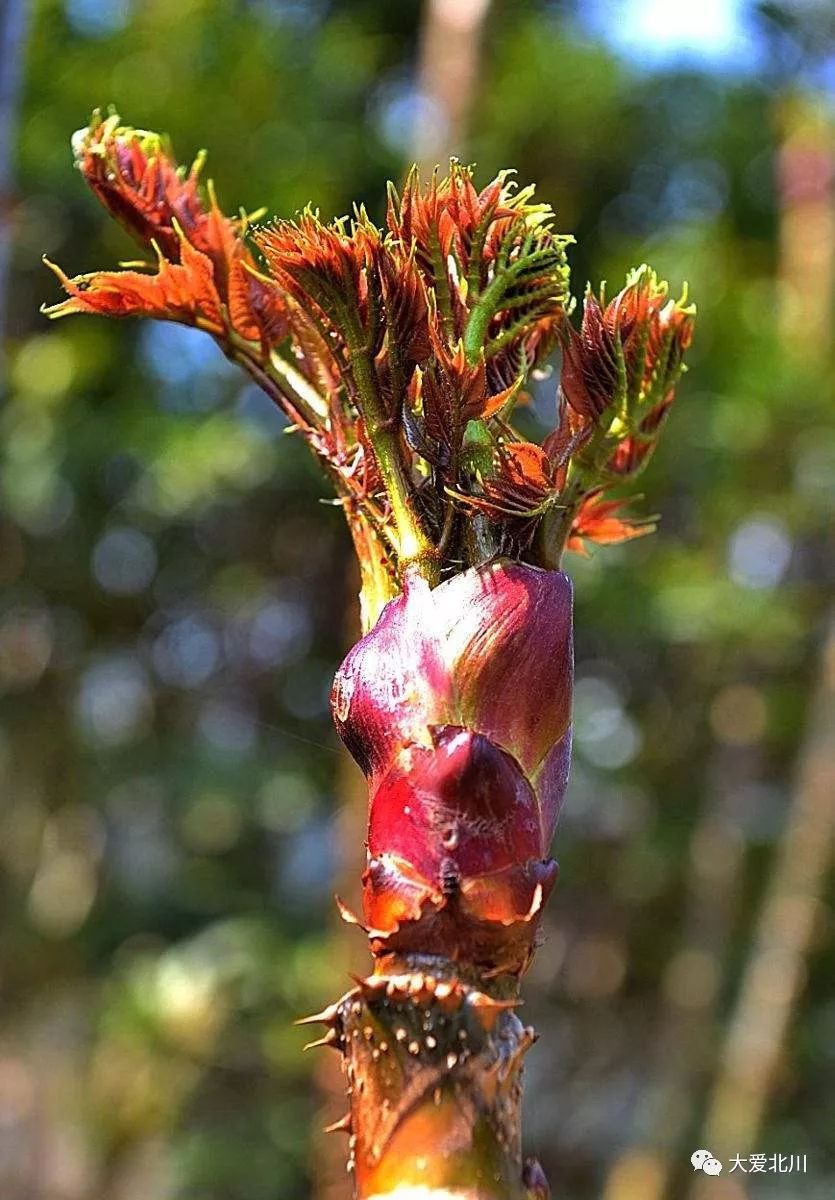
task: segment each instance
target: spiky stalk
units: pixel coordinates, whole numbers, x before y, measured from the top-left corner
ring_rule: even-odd
[[[386,230],[379,230],[359,208],[352,219],[324,224],[313,211],[251,230],[249,218],[229,219],[199,184],[202,156],[189,171],[177,167],[164,140],[97,115],[73,140],[77,163],[99,200],[156,256],[155,268],[59,278],[70,296],[47,314],[147,315],[194,325],[208,332],[286,413],[322,463],[343,506],[361,566],[363,636],[337,672],[331,703],[337,729],[369,781],[369,827],[362,916],[342,915],[366,929],[374,962],[372,973],[311,1023],[322,1022],[325,1034],[311,1043],[339,1050],[351,1106],[343,1122],[357,1198],[535,1200],[549,1193],[538,1163],[522,1159],[520,1120],[522,1059],[536,1036],[518,1018],[519,981],[534,952],[540,912],[557,876],[550,845],[567,781],[571,734],[572,640],[571,583],[559,568],[563,551],[640,536],[652,526],[627,519],[608,490],[633,478],[649,460],[667,415],[692,329],[692,308],[671,300],[649,267],[638,268],[611,302],[588,291],[579,332],[569,322],[567,238],[554,232],[552,212],[503,173],[479,193],[470,170],[452,162],[448,177],[423,184],[412,169],[401,194],[390,189]],[[511,422],[529,374],[560,344],[563,358],[553,428],[540,445],[524,440]]]

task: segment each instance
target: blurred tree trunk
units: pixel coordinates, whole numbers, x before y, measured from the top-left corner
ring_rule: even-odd
[[[686,913],[680,943],[664,974],[664,998],[649,1083],[634,1119],[633,1142],[612,1167],[602,1200],[661,1200],[670,1193],[682,1141],[692,1123],[698,1098],[705,1086],[705,1071],[709,1065],[722,975],[729,967],[731,935],[740,906],[739,888],[745,849],[744,838],[738,829],[735,800],[739,786],[754,775],[751,748],[721,744],[713,750],[705,775],[708,800],[690,841]]]
[[[461,156],[465,150],[469,116],[473,105],[478,77],[484,25],[491,0],[426,0],[421,30],[418,75],[418,88],[422,102],[413,135],[413,157],[422,170],[429,171],[453,155]]]
[[[826,360],[832,345],[832,307],[835,282],[835,127],[829,107],[820,98],[794,96],[783,103],[780,114],[783,136],[778,163],[778,185],[780,201],[780,277],[779,311],[782,340],[788,350],[818,363]]]
[[[709,1103],[704,1130],[704,1140],[719,1157],[750,1153],[775,1084],[791,1019],[803,986],[806,959],[814,939],[821,894],[830,863],[835,825],[835,613],[832,609],[823,641],[819,682],[810,705],[806,736],[800,752],[797,781],[754,933],[753,944],[729,1027]],[[814,97],[794,97],[781,108],[783,139],[778,164],[780,207],[780,324],[786,351],[822,367],[830,359],[835,271],[835,155],[832,116],[821,100]],[[698,1182],[693,1183],[694,1196],[701,1194]]]
[[[8,277],[12,247],[12,226],[14,206],[14,148],[18,117],[18,104],[21,85],[27,22],[27,6],[24,0],[0,0],[0,387],[5,381],[5,339],[7,334]]]
[[[722,1053],[720,1071],[710,1101],[703,1139],[719,1157],[750,1154],[778,1074],[788,1029],[805,980],[804,961],[813,942],[821,907],[820,899],[830,865],[835,829],[835,609],[832,610],[822,654],[820,677],[810,713],[807,736],[800,756],[798,776],[775,864],[757,922],[752,949]]]
[[[731,1026],[714,1081],[706,1124],[700,1141],[721,1159],[749,1152],[766,1109],[795,1000],[802,984],[803,961],[813,935],[816,902],[829,859],[835,790],[835,713],[832,690],[835,679],[835,619],[822,658],[824,674],[812,707],[809,732],[801,756],[801,777],[790,808]],[[603,1200],[663,1200],[681,1163],[676,1161],[703,1089],[716,1015],[716,999],[727,955],[744,852],[732,803],[741,772],[752,778],[752,763],[733,748],[720,748],[708,773],[710,802],[692,840],[687,934],[673,964],[689,965],[691,980],[684,987],[668,989],[655,1077],[639,1116],[637,1138],[610,1173]],[[823,366],[831,349],[833,286],[835,282],[835,165],[831,118],[818,100],[796,96],[782,103],[778,116],[784,134],[776,168],[780,201],[779,326],[787,354]],[[718,1196],[717,1179],[693,1179],[691,1193]],[[700,1003],[699,970],[705,975],[706,988]]]

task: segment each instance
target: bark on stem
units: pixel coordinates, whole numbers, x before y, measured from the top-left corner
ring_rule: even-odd
[[[319,1017],[329,1026],[320,1042],[341,1051],[351,1110],[335,1128],[349,1134],[349,1168],[355,1175],[357,1200],[385,1197],[454,1197],[458,1200],[526,1200],[539,1194],[528,1186],[537,1169],[522,1162],[520,1130],[521,1072],[524,1055],[535,1039],[534,1029],[524,1026],[514,1011],[519,1003],[517,978],[507,975],[486,981],[475,971],[436,955],[405,955],[379,959],[375,972]]]

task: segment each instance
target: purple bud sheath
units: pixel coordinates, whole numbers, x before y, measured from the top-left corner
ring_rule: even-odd
[[[352,649],[335,678],[332,700],[336,728],[369,780],[368,864],[364,876],[364,914],[376,972],[343,999],[332,1019],[334,1041],[343,1051],[352,1099],[350,1128],[358,1195],[420,1195],[420,1189],[447,1189],[448,1195],[520,1198],[544,1195],[541,1176],[522,1164],[517,1124],[522,1058],[535,1037],[515,1016],[518,982],[533,953],[540,912],[558,874],[549,849],[567,781],[571,741],[572,589],[566,574],[500,561],[466,571],[433,589],[417,576],[384,609],[375,627]],[[378,1090],[379,1104],[368,1105],[367,1088]],[[424,1153],[439,1140],[444,1152]]]

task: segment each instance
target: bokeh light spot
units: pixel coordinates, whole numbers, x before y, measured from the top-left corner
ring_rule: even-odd
[[[115,748],[135,740],[148,731],[153,711],[152,695],[146,674],[136,659],[126,654],[115,654],[94,663],[82,674],[76,706],[79,722],[83,733],[91,742]]]
[[[93,572],[98,583],[107,591],[116,595],[134,595],[141,592],[150,585],[156,571],[157,557],[154,545],[150,538],[139,530],[128,527],[118,527],[110,530],[101,537],[94,547],[92,560]]]
[[[739,524],[732,535],[728,546],[728,562],[731,578],[743,586],[754,589],[769,589],[777,586],[788,568],[792,552],[791,538],[782,522],[770,515],[754,515]]]
[[[744,683],[730,685],[719,691],[712,702],[709,713],[711,726],[716,739],[729,745],[742,746],[756,743],[763,737],[767,724],[767,707],[762,693],[755,687]]]

